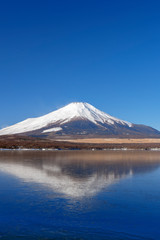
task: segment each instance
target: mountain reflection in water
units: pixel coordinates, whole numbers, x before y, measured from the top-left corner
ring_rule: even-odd
[[[103,189],[108,187],[123,178],[131,177],[134,174],[151,171],[160,166],[159,153],[155,152],[134,152],[130,151],[126,152],[119,151],[115,152],[107,151],[102,152],[98,151],[94,152],[73,151],[53,152],[31,151],[13,151],[7,152],[0,152],[0,171],[16,176],[26,182],[33,182],[45,186],[58,193],[63,194],[62,197],[79,198],[91,196],[95,195]]]

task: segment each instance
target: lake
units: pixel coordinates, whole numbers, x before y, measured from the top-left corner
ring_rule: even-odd
[[[6,240],[25,239],[34,240],[65,239],[123,239],[160,239],[160,152],[152,151],[20,151],[0,151],[0,239]]]

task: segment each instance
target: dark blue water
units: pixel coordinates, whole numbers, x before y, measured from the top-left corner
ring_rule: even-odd
[[[0,153],[0,239],[103,239],[160,239],[160,152],[115,152],[107,151],[85,152],[77,151],[65,152],[17,151],[1,152]]]

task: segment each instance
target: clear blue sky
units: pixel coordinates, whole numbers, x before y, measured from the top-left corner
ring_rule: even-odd
[[[160,130],[160,112],[159,108],[160,98],[160,1],[136,0],[132,1],[124,0],[49,0],[31,0],[19,0],[9,1],[1,1],[0,8],[0,84],[1,82],[0,95],[1,110],[0,119],[0,127],[7,126],[25,119],[29,117],[36,117],[47,113],[74,101],[85,101],[106,112],[116,117],[136,123],[141,123],[152,126]]]

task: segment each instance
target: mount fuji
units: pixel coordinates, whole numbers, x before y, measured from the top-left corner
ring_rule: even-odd
[[[66,106],[41,117],[33,118],[29,118],[23,121],[8,127],[4,128],[0,130],[0,135],[22,135],[39,137],[54,138],[85,137],[138,137],[160,137],[160,133],[159,131],[148,126],[135,124],[125,121],[119,119],[109,115],[97,109],[93,106],[87,103],[79,102],[75,102],[69,104]]]

